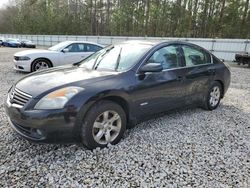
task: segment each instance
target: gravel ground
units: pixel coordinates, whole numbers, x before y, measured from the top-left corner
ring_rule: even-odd
[[[100,150],[90,151],[76,144],[70,145],[45,145],[33,144],[21,138],[11,130],[4,112],[3,104],[8,90],[12,84],[25,75],[12,70],[12,59],[13,53],[21,49],[0,48],[0,80],[1,84],[0,93],[0,187],[101,187],[226,187],[250,187],[250,103],[249,99],[250,93],[250,68],[232,67],[232,84],[221,105],[217,110],[210,112],[198,108],[175,111],[164,116],[141,123],[133,129],[126,132],[123,140],[117,145]]]

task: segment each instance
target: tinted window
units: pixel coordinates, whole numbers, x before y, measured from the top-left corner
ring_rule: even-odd
[[[70,51],[68,52],[82,52],[81,50],[81,46],[83,51],[84,50],[84,46],[82,45],[76,44],[72,44],[70,45],[66,48]]]
[[[194,48],[194,47],[187,46],[183,46],[184,58],[185,58],[186,66],[189,67],[200,65],[211,63],[211,58],[209,54],[202,50]]]
[[[214,64],[219,63],[221,62],[218,58],[213,55],[212,54],[213,59],[213,63],[216,63]]]
[[[158,63],[162,65],[163,67],[163,69],[168,69],[180,67],[180,64],[178,56],[179,52],[178,51],[178,46],[168,46],[163,48],[162,48],[156,51],[151,57],[148,61],[147,63]]]
[[[78,44],[79,48],[79,52],[85,52],[85,50],[86,44]]]
[[[87,44],[85,45],[86,47],[86,52],[96,52],[102,49],[102,47],[95,45],[91,44]]]
[[[90,44],[78,43],[74,43],[76,44],[72,44],[67,47],[68,50],[69,48],[69,52],[96,52],[102,49],[102,48],[96,45]]]

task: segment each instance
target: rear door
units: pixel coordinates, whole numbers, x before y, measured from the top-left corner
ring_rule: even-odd
[[[186,95],[187,93],[186,100],[186,104],[191,104],[195,102],[197,102],[203,99],[209,88],[211,81],[212,81],[215,74],[215,69],[213,63],[212,65],[212,60],[211,56],[208,52],[201,48],[197,46],[189,45],[182,45],[182,54],[184,62],[186,68],[184,70],[184,82],[186,86]]]

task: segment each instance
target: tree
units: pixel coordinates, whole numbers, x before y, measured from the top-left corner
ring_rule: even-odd
[[[149,36],[184,37],[206,37],[245,38],[249,38],[250,34],[250,11],[249,7],[250,0],[12,0],[10,6],[0,10],[0,33],[39,34],[98,35]]]

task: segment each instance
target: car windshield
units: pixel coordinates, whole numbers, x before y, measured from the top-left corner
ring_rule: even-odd
[[[134,66],[137,62],[152,46],[147,44],[128,44],[124,43],[126,44],[121,44],[109,46],[99,51],[85,59],[80,63],[80,67],[85,67],[89,69],[96,69],[94,70],[106,69],[114,71],[125,71]]]
[[[5,41],[10,42],[18,42],[18,39],[8,39]]]
[[[59,51],[60,50],[69,44],[68,42],[62,42],[60,43],[59,43],[49,48],[48,50],[53,51]]]

